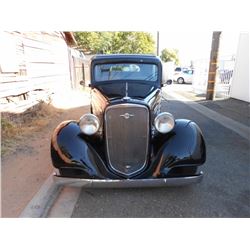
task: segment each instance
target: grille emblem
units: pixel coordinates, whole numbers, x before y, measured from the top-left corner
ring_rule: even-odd
[[[132,114],[126,113],[122,115],[119,116],[126,118],[124,119],[130,119],[128,118],[135,116]]]
[[[125,172],[129,172],[131,167],[130,165],[126,165],[125,168]]]

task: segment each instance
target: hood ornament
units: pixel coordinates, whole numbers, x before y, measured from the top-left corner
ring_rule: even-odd
[[[131,99],[128,95],[128,82],[126,82],[125,89],[125,97],[124,95],[123,100],[130,100]]]

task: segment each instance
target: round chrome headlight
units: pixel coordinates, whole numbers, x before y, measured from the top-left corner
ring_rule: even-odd
[[[163,112],[156,116],[156,117],[154,121],[154,124],[157,130],[161,133],[167,133],[171,131],[174,128],[175,122],[173,115],[167,112]]]
[[[82,116],[79,121],[79,125],[81,130],[84,134],[91,135],[95,134],[98,131],[100,124],[99,120],[95,115],[91,114],[86,114]]]

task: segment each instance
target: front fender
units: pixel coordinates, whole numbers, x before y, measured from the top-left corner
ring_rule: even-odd
[[[76,121],[67,121],[60,124],[55,130],[52,136],[51,145],[51,154],[52,162],[55,167],[59,169],[61,175],[68,176],[76,176],[84,178],[92,178],[103,179],[112,174],[107,171],[105,164],[100,156],[92,146],[87,142],[88,138],[82,134],[81,130]]]
[[[204,138],[200,129],[197,124],[189,120],[177,119],[175,125],[174,129],[169,133],[165,135],[160,134],[155,138],[153,143],[154,151],[155,156],[150,169],[153,171],[153,176],[157,177],[160,176],[165,176],[169,174],[171,170],[179,168],[179,171],[181,168],[187,170],[197,166],[201,165],[205,162],[206,158],[206,148]]]

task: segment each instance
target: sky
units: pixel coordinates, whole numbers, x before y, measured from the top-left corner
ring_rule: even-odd
[[[178,32],[159,31],[159,51],[161,52],[164,48],[173,49],[178,49],[180,61],[182,65],[190,65],[191,60],[206,59],[210,57],[211,44],[212,40],[212,31],[195,32],[189,31],[191,32],[182,31],[178,28]],[[226,56],[235,55],[237,50],[237,44],[239,36],[239,32],[223,32],[222,30],[220,45],[220,49],[219,56]],[[151,32],[155,39],[157,32]]]

